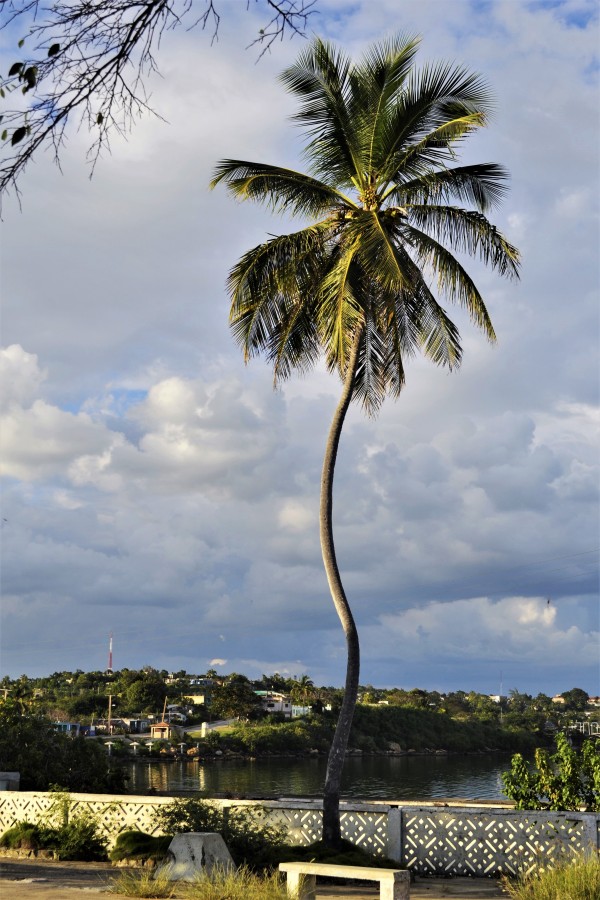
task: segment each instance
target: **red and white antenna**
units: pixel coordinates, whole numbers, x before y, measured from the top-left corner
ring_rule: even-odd
[[[112,631],[109,636],[109,648],[108,661],[108,665],[107,672],[113,672],[113,636]]]

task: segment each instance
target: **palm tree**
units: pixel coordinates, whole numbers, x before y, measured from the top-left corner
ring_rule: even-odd
[[[274,237],[247,252],[230,272],[228,286],[231,296],[230,324],[247,360],[262,352],[273,365],[275,383],[312,367],[323,354],[329,371],[337,372],[344,383],[327,439],[321,480],[320,533],[323,559],[332,598],[347,640],[347,669],[343,702],[329,756],[324,792],[323,837],[330,846],[340,842],[339,797],[341,776],[357,695],[359,672],[359,639],[336,561],[332,529],[333,474],[342,427],[351,400],[359,401],[368,415],[375,415],[387,393],[398,397],[405,382],[405,361],[419,349],[438,364],[456,368],[461,360],[460,335],[430,286],[435,278],[438,295],[465,308],[490,341],[495,339],[492,323],[478,289],[454,253],[474,255],[506,277],[518,276],[519,253],[487,219],[486,212],[500,200],[506,188],[507,172],[494,163],[455,166],[456,151],[462,140],[486,124],[492,98],[480,77],[446,62],[414,69],[418,38],[398,37],[373,46],[356,65],[330,44],[317,38],[281,76],[285,87],[299,98],[300,109],[294,120],[307,131],[308,174],[265,164],[236,160],[222,160],[216,167],[212,187],[223,181],[234,198],[266,203],[274,211],[305,219],[299,231]]]
[[[314,688],[314,684],[311,678],[306,673],[298,679],[294,680],[291,691],[292,698],[300,702],[305,706],[310,698],[313,696]]]

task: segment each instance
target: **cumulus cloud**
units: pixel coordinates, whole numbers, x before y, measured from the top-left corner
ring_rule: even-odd
[[[37,356],[32,353],[27,353],[19,344],[14,344],[5,348],[0,348],[0,410],[4,411],[10,409],[11,406],[27,406],[37,395],[40,387],[46,376],[46,372],[40,370]]]
[[[470,663],[476,664],[486,660],[491,654],[496,658],[500,647],[507,663],[516,658],[533,666],[543,664],[551,656],[557,666],[570,666],[576,654],[583,663],[591,666],[597,658],[598,632],[586,633],[576,626],[560,627],[557,621],[557,609],[546,598],[524,597],[508,597],[494,602],[488,598],[476,598],[455,600],[448,603],[434,602],[418,609],[412,609],[393,615],[381,616],[378,626],[368,626],[364,632],[364,639],[370,647],[378,646],[382,656],[395,656],[401,641],[403,658],[408,661],[416,660],[430,647],[446,661],[460,660],[461,664]]]

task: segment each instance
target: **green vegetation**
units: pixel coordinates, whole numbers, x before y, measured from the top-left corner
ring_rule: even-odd
[[[105,750],[96,743],[58,733],[47,717],[31,709],[25,701],[0,698],[0,770],[20,772],[22,790],[48,790],[53,784],[69,790],[94,793],[107,792],[122,792],[124,788],[123,772],[108,759]]]
[[[109,892],[130,897],[155,899],[160,900],[173,898],[176,896],[175,891],[180,885],[173,882],[164,874],[155,874],[154,870],[137,872],[122,872],[113,883]],[[182,897],[178,890],[177,896]]]
[[[242,867],[242,882],[250,872],[264,872],[274,870],[281,861],[315,861],[360,866],[398,867],[394,861],[383,858],[376,858],[348,841],[342,841],[339,848],[331,849],[321,842],[306,846],[284,845],[285,829],[268,824],[264,810],[256,807],[223,809],[211,803],[194,799],[175,801],[157,812],[157,823],[168,834],[160,838],[153,838],[146,834],[134,831],[125,832],[120,835],[110,856],[112,860],[164,859],[173,834],[206,831],[220,833],[237,865]],[[147,890],[135,877],[131,882],[131,890]],[[146,896],[146,894],[129,894],[133,896]],[[271,884],[267,882],[251,882],[258,884]],[[204,889],[209,889],[203,881]],[[158,896],[171,896],[162,893]]]
[[[597,856],[579,857],[550,869],[522,876],[516,879],[504,879],[504,889],[513,900],[597,900],[600,896],[600,858]]]
[[[351,745],[368,752],[387,749],[390,742],[397,742],[405,750],[411,748],[420,751],[427,749],[445,749],[451,752],[464,752],[483,751],[487,749],[509,750],[518,747],[523,750],[532,749],[535,745],[535,736],[520,729],[503,729],[498,723],[475,718],[455,719],[443,712],[407,707],[371,707],[359,705],[356,710],[350,741]]]
[[[163,831],[169,835],[190,832],[216,832],[222,835],[234,861],[238,865],[245,864],[253,869],[261,869],[269,864],[274,850],[284,844],[285,828],[267,823],[265,809],[256,806],[250,807],[222,808],[206,801],[193,799],[181,799],[174,802],[158,810],[156,816],[157,822]]]
[[[7,696],[0,700],[0,768],[20,772],[22,789],[47,790],[53,783],[72,791],[119,793],[125,791],[125,774],[120,762],[133,757],[135,734],[127,734],[128,722],[115,717],[143,718],[151,713],[161,718],[166,698],[184,717],[183,732],[169,741],[143,741],[135,747],[137,757],[189,751],[209,759],[219,752],[249,756],[326,754],[330,748],[343,693],[338,687],[315,686],[306,674],[294,680],[275,673],[253,681],[237,673],[222,677],[212,670],[201,676],[144,667],[142,671],[125,669],[113,672],[59,672],[43,678],[3,678],[0,683]],[[550,747],[553,732],[584,718],[588,723],[600,722],[600,709],[588,705],[588,695],[577,687],[563,693],[560,705],[544,694],[533,696],[514,690],[499,702],[476,692],[455,691],[444,694],[434,691],[377,688],[368,684],[361,687],[349,742],[350,747],[366,753],[386,753],[391,743],[405,751],[446,750],[451,753],[484,752],[489,748],[532,755],[535,747]],[[55,722],[72,721],[107,728],[108,694],[112,695],[112,746],[110,758],[101,742],[57,734]],[[310,708],[308,713],[290,721],[261,707],[255,692],[277,691]],[[201,737],[200,722],[226,715],[237,719],[229,726]],[[578,732],[572,733],[574,742],[583,739]]]
[[[600,747],[592,741],[585,741],[579,751],[570,746],[565,734],[558,734],[556,738],[556,753],[550,754],[541,748],[535,751],[535,770],[531,769],[520,754],[515,754],[511,762],[511,770],[503,774],[506,795],[515,802],[516,808],[525,810],[544,809],[563,811],[580,809],[600,811]]]
[[[25,821],[16,824],[3,833],[0,837],[0,847],[7,849],[18,850],[18,849],[29,850],[37,849],[41,846],[38,826]]]
[[[123,860],[160,860],[166,857],[169,845],[172,839],[171,835],[152,836],[138,830],[123,831],[118,835],[115,843],[108,857],[115,862]]]
[[[242,866],[235,874],[215,871],[209,876],[203,873],[193,882],[188,884],[180,882],[176,886],[165,876],[161,876],[157,879],[150,873],[123,873],[114,883],[112,892],[131,897],[148,898],[182,898],[182,900],[293,900],[287,892],[283,878],[277,873],[259,875]]]
[[[58,825],[43,824],[19,823],[6,831],[0,838],[0,847],[17,850],[43,850],[50,851],[53,858],[61,860],[105,860],[107,856],[106,849],[107,841],[100,833],[97,823],[93,818],[81,815]]]

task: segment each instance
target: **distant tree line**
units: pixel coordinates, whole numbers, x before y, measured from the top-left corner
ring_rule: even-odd
[[[344,691],[334,686],[317,686],[307,674],[293,679],[276,672],[253,680],[238,672],[221,676],[214,670],[194,675],[182,670],[172,673],[147,666],[139,670],[125,668],[111,672],[81,670],[56,672],[46,677],[34,678],[24,675],[15,679],[4,677],[0,682],[0,696],[19,702],[33,714],[45,716],[55,721],[73,721],[87,724],[107,716],[110,694],[113,716],[133,718],[152,714],[160,716],[166,704],[186,709],[190,723],[211,719],[232,718],[255,720],[267,715],[255,691],[269,691],[286,694],[297,706],[310,707],[314,715],[326,710],[338,711]],[[378,705],[429,710],[458,721],[476,720],[498,724],[509,730],[524,728],[534,733],[543,731],[549,723],[557,727],[566,726],[585,713],[588,719],[600,720],[600,709],[588,708],[589,696],[582,688],[572,688],[559,695],[563,702],[554,702],[550,696],[540,693],[535,696],[512,689],[507,696],[498,699],[473,691],[455,691],[444,693],[420,689],[382,688],[366,685],[359,688],[359,702],[362,707]],[[194,704],[189,697],[205,697],[206,703]]]

